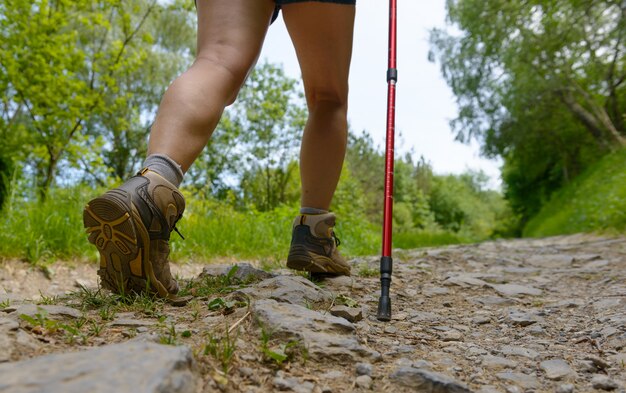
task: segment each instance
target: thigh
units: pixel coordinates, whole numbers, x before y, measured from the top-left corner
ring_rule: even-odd
[[[353,32],[355,12],[355,6],[351,4],[341,4],[334,2],[301,2],[291,3],[285,2],[282,6],[283,17],[296,51],[301,70],[307,98],[309,105],[314,101],[325,100],[337,100],[346,101],[348,92],[348,79],[352,50]]]
[[[210,61],[224,67],[238,79],[243,80],[258,57],[266,34],[275,5],[272,0],[197,0],[198,24],[197,49],[197,58]]]

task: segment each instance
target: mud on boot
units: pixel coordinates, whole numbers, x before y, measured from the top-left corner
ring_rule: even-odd
[[[103,287],[121,294],[133,292],[138,293],[155,293],[164,298],[170,297],[178,292],[178,284],[172,277],[168,261],[170,232],[175,229],[175,224],[182,216],[185,206],[184,198],[177,188],[157,173],[144,168],[142,171],[119,187],[108,192],[90,201],[85,207],[83,213],[83,222],[90,242],[95,245],[100,254],[100,267],[98,272]]]
[[[329,275],[350,275],[350,266],[338,252],[337,247],[340,243],[334,233],[333,229],[335,225],[336,218],[333,213],[327,213],[325,214],[313,215],[301,214],[294,219],[291,244],[287,260],[287,267],[292,269]]]

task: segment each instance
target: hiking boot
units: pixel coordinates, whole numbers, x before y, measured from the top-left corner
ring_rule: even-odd
[[[292,239],[289,254],[287,260],[287,267],[293,269],[307,271],[312,273],[332,275],[350,275],[350,266],[338,252],[337,247],[340,243],[333,231],[335,224],[335,216],[332,212],[327,214],[311,215],[302,214],[295,218],[293,225]]]
[[[84,209],[83,220],[89,241],[96,246],[100,254],[100,268],[98,272],[103,286],[117,293],[123,294],[131,292],[140,293],[155,293],[164,298],[171,297],[178,292],[178,284],[172,277],[168,263],[170,234],[176,223],[182,216],[185,206],[184,198],[175,186],[157,173],[146,168],[121,186],[106,193],[90,201]]]

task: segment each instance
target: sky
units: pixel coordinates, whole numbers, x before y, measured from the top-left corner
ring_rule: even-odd
[[[429,31],[435,27],[445,27],[445,0],[418,1],[414,0],[398,0],[397,60],[398,76],[396,103],[396,157],[413,149],[415,160],[422,156],[430,163],[437,174],[459,174],[469,170],[482,170],[490,177],[489,188],[500,189],[500,171],[501,161],[482,158],[479,154],[479,147],[475,142],[469,145],[456,142],[448,121],[456,117],[457,109],[452,92],[441,75],[440,64],[428,62],[429,42]],[[348,119],[352,130],[358,133],[365,130],[371,134],[376,144],[383,147],[385,143],[387,92],[386,72],[387,68],[388,44],[389,2],[384,0],[357,0],[353,51],[350,75],[350,86]],[[281,17],[269,29],[260,59],[282,64],[288,76],[301,78],[295,53]]]

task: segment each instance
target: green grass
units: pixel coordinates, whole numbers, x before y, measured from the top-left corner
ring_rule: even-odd
[[[297,206],[283,206],[269,212],[239,211],[224,203],[213,200],[202,200],[188,197],[184,217],[177,226],[186,239],[181,239],[175,232],[171,235],[171,256],[176,261],[207,261],[223,257],[264,261],[273,266],[282,264],[286,257],[290,242],[292,221],[297,211]],[[88,242],[82,223],[82,209],[89,200],[104,191],[82,186],[77,186],[70,188],[57,188],[50,191],[48,199],[44,203],[17,195],[11,195],[0,214],[0,258],[16,258],[42,265],[58,259],[80,259],[94,261],[98,259],[98,251]],[[335,232],[341,240],[341,252],[348,257],[379,254],[381,246],[381,227],[369,222],[361,215],[338,212],[338,222]],[[462,238],[451,233],[416,231],[394,233],[394,248],[412,248],[463,242]]]
[[[411,249],[423,247],[440,246],[452,244],[469,243],[470,240],[452,232],[446,231],[435,231],[431,232],[423,230],[417,230],[399,232],[393,235],[393,244],[395,248],[407,249]]]
[[[615,231],[623,233],[626,229],[626,150],[621,150],[605,157],[591,167],[569,184],[557,192],[535,217],[530,220],[522,232],[525,237],[535,237],[584,232],[610,232]]]

